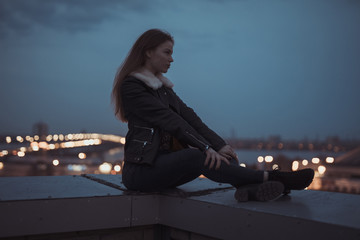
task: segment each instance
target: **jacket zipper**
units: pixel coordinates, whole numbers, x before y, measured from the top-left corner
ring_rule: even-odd
[[[185,132],[188,134],[196,140],[205,146],[205,151],[209,149],[209,145],[205,143],[200,140],[195,136],[189,132],[187,131]]]
[[[139,128],[146,129],[151,131],[151,134],[155,133],[154,132],[154,128],[144,127],[136,125],[134,125],[134,127]]]
[[[143,149],[147,144],[148,142],[147,141],[143,141],[135,139],[132,139],[132,141],[143,143],[143,147],[142,145]]]

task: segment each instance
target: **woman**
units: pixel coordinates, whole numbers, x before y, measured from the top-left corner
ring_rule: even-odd
[[[256,200],[261,201],[271,200],[292,189],[303,189],[311,183],[314,175],[313,170],[308,169],[292,173],[258,171],[245,168],[239,166],[237,156],[232,148],[219,136],[205,125],[192,109],[187,106],[174,92],[172,82],[161,74],[167,72],[173,60],[172,56],[174,42],[173,38],[169,33],[156,29],[151,29],[142,34],[137,40],[119,69],[114,80],[112,98],[115,108],[115,114],[124,122],[128,123],[128,132],[126,136],[124,165],[122,178],[125,186],[130,190],[147,191],[160,191],[176,187],[197,178],[201,174],[214,181],[231,184],[237,188],[235,196],[238,201]]]

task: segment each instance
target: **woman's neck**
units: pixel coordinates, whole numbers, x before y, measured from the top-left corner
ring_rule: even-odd
[[[152,88],[156,90],[156,89],[160,88],[163,84],[167,87],[171,88],[174,86],[172,82],[160,73],[159,73],[156,75],[148,69],[143,67],[129,74],[141,80],[147,85]]]
[[[151,67],[151,65],[144,63],[146,64],[139,69],[141,72],[145,71],[143,72],[148,72],[153,74],[154,76],[158,76],[160,73],[156,71],[156,70]]]

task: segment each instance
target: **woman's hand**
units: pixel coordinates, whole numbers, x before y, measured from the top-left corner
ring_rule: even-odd
[[[212,169],[216,163],[215,170],[219,169],[220,165],[221,165],[221,161],[223,161],[229,165],[230,163],[225,157],[221,155],[213,149],[211,148],[210,148],[205,152],[206,154],[206,158],[205,163],[204,165],[206,166],[210,163],[209,169]]]
[[[234,159],[239,163],[238,157],[237,155],[230,145],[225,145],[225,146],[221,148],[221,149],[217,152],[221,155],[226,158],[230,160],[230,159]]]

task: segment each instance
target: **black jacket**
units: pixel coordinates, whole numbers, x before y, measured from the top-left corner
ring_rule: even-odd
[[[143,82],[135,77],[129,76],[124,81],[121,86],[121,94],[125,117],[128,121],[128,132],[126,136],[125,151],[125,161],[136,163],[146,163],[151,165],[155,159],[159,149],[161,139],[160,134],[161,130],[168,132],[182,143],[186,144],[204,151],[211,147],[217,151],[226,145],[225,141],[205,125],[192,109],[187,106],[175,93],[172,89],[164,86],[156,90],[152,89]]]

